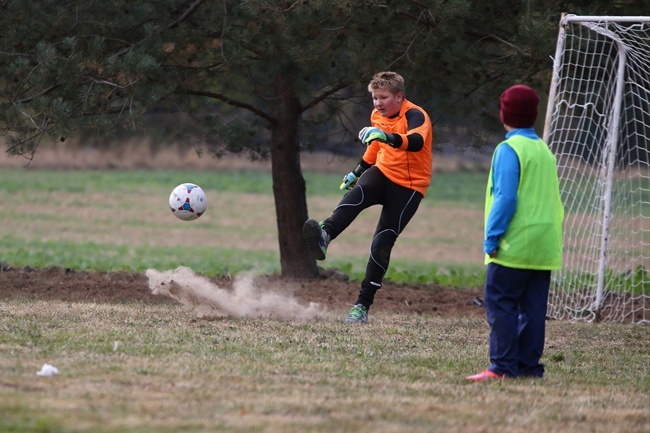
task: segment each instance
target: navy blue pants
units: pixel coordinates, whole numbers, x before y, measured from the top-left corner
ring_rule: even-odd
[[[491,365],[489,369],[495,373],[512,377],[524,376],[543,377],[545,367],[539,362],[544,350],[545,336],[545,325],[551,271],[508,268],[491,262],[487,268],[486,282],[484,290],[487,321],[490,326],[489,348]]]

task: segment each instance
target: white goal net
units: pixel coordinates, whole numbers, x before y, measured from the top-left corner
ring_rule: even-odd
[[[650,323],[650,17],[583,17],[565,14],[560,25],[545,125],[544,138],[557,158],[561,192],[565,209],[563,270],[553,274],[548,313],[551,318],[579,321],[616,321],[628,323]]]

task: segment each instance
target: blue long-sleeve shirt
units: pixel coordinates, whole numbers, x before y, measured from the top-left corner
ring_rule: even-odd
[[[504,143],[496,148],[494,155],[491,169],[493,186],[492,192],[494,199],[493,204],[487,219],[485,231],[486,235],[484,242],[484,253],[489,254],[497,249],[501,238],[505,233],[516,210],[517,202],[517,192],[519,184],[520,174],[519,160],[517,154],[508,144]],[[506,140],[512,136],[519,135],[534,139],[539,139],[533,128],[520,128],[509,131],[506,135]]]

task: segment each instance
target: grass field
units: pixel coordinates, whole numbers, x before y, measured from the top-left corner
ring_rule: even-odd
[[[367,432],[561,432],[644,433],[650,431],[649,394],[649,327],[549,322],[546,355],[547,378],[474,384],[466,382],[463,377],[485,367],[487,348],[484,320],[425,316],[385,316],[364,326],[346,327],[338,317],[306,322],[247,319],[199,320],[175,306],[84,304],[56,302],[0,302],[0,431],[17,433],[118,432]],[[46,361],[59,369],[60,375],[40,378],[35,374]]]
[[[144,271],[148,268],[172,268],[182,264],[208,275],[231,273],[248,270],[264,273],[279,273],[278,241],[270,175],[264,172],[248,171],[66,171],[5,168],[0,171],[0,203],[0,217],[5,223],[0,228],[0,257],[11,265],[44,267],[53,265],[81,269]],[[452,273],[456,284],[477,284],[482,278],[482,200],[484,175],[457,173],[437,178],[429,196],[396,245],[388,277],[399,281],[442,280]],[[355,278],[362,278],[370,239],[378,217],[378,208],[363,213],[337,242],[332,244],[327,266],[340,268]],[[173,217],[166,202],[173,187],[188,180],[201,185],[208,195],[208,211],[197,221],[183,222]],[[310,215],[321,220],[328,215],[341,197],[338,187],[340,174],[306,174]]]
[[[471,384],[464,377],[487,366],[487,327],[483,318],[420,315],[384,315],[361,327],[343,326],[338,315],[309,321],[244,318],[201,319],[177,305],[112,304],[27,300],[0,300],[0,431],[9,433],[128,432],[414,432],[545,432],[648,433],[650,427],[650,326],[548,322],[545,379]],[[270,179],[264,172],[94,171],[25,170],[6,167],[0,171],[0,258],[11,265],[40,267],[53,265],[82,269],[143,271],[148,268],[169,269],[183,264],[204,273],[278,272],[277,244]],[[436,175],[431,193],[395,248],[392,278],[402,281],[423,280],[469,286],[482,280],[482,199],[485,175],[459,172]],[[355,276],[361,272],[376,216],[372,211],[355,222],[345,238],[332,245],[328,265],[340,267]],[[190,224],[176,220],[166,208],[172,186],[185,181],[197,182],[207,191],[210,202],[207,214]],[[321,219],[338,200],[339,174],[307,174],[310,212]],[[36,373],[46,361],[59,369],[60,375],[39,378]]]

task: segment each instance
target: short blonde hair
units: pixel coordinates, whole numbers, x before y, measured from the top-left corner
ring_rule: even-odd
[[[397,73],[388,71],[383,71],[385,72],[380,72],[374,75],[368,86],[368,91],[371,92],[378,89],[385,89],[389,91],[395,95],[400,92],[405,96],[405,86],[403,77]]]

